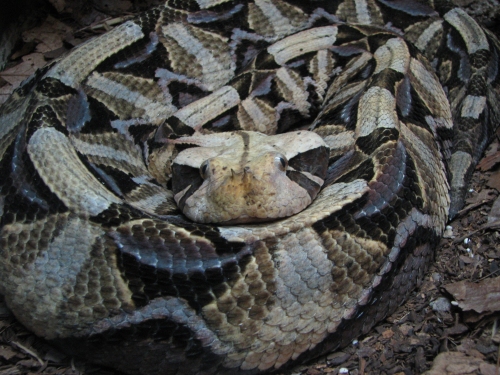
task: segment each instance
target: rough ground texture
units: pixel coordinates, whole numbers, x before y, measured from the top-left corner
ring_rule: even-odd
[[[500,131],[474,175],[466,207],[450,226],[436,253],[436,259],[427,276],[425,282],[397,312],[381,323],[371,332],[340,352],[336,352],[307,365],[293,370],[291,374],[406,374],[480,374],[487,375],[500,374],[499,357],[500,327]],[[22,32],[23,40],[13,47],[14,56],[1,62],[2,54],[0,50],[0,67],[6,62],[6,69],[0,73],[0,102],[4,101],[13,89],[37,68],[88,38],[105,31],[107,27],[140,9],[129,0],[88,1],[76,0],[23,0],[22,7],[13,7],[11,17],[5,16],[3,20],[23,19],[8,26],[8,22],[0,22],[3,28],[0,32]],[[118,374],[91,366],[67,357],[27,331],[16,321],[0,300],[0,375],[15,374]],[[464,7],[492,31],[500,36],[500,6],[495,0],[456,0],[457,4]],[[29,3],[37,1],[37,11],[32,14],[23,14],[23,9],[29,9]],[[139,5],[153,4],[142,0]]]

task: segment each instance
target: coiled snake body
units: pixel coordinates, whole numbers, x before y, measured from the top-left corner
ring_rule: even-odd
[[[461,10],[443,1],[420,3],[404,0],[287,1],[171,0],[81,46],[28,79],[0,109],[0,291],[17,318],[32,331],[89,360],[131,374],[256,373],[281,369],[345,345],[392,312],[421,280],[448,218],[459,210],[469,176],[499,118],[498,85],[499,41]],[[277,216],[268,216],[257,192],[267,191],[268,182],[247,187],[250,180],[263,180],[280,183],[273,193]],[[209,176],[217,184],[223,171],[239,182],[212,194]],[[226,201],[237,189],[250,209],[241,215]],[[285,141],[266,141],[265,135],[287,133]],[[223,156],[221,149],[239,150],[237,156]],[[213,207],[231,208],[211,216]],[[259,159],[253,158],[258,148],[267,153]],[[298,193],[285,203],[285,192]],[[201,203],[210,196],[220,203]]]

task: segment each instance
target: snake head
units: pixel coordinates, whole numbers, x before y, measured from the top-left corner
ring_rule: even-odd
[[[175,201],[186,216],[195,222],[230,224],[259,222],[288,217],[301,211],[311,204],[323,185],[328,161],[328,149],[321,138],[313,132],[302,131],[292,133],[270,136],[255,132],[233,132],[230,139],[226,134],[220,135],[197,136],[188,142],[200,144],[202,146],[187,149],[179,153],[173,164],[173,189]]]

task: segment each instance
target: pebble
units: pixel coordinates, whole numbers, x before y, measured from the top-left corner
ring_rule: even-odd
[[[450,311],[451,307],[451,304],[448,299],[444,297],[441,297],[436,300],[430,303],[431,308],[435,311],[440,312],[446,312]]]

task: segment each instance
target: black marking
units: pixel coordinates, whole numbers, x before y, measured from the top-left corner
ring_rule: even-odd
[[[0,181],[0,195],[4,196],[3,215],[1,215],[0,227],[14,222],[25,223],[30,223],[43,218],[50,214],[67,212],[68,210],[64,204],[51,190],[44,182],[40,176],[24,148],[24,137],[20,131],[15,142],[10,145],[4,154],[0,163],[0,176],[4,176]]]
[[[470,78],[469,83],[467,87],[467,94],[475,96],[485,96],[487,91],[488,86],[485,75],[486,75],[486,71],[481,70],[480,71],[474,72]]]
[[[349,167],[349,171],[344,173],[333,181],[337,183],[343,182],[344,183],[349,183],[357,179],[363,179],[369,181],[374,177],[375,171],[374,165],[372,159],[367,159],[360,161],[358,165],[353,168],[353,163],[355,166],[355,162],[359,160],[356,158],[350,162],[346,167]],[[335,164],[331,167],[337,167]]]
[[[399,118],[406,119],[413,124],[421,127],[425,129],[430,133],[433,133],[426,118],[433,115],[423,100],[411,84],[409,78],[406,76],[396,88],[396,108]]]
[[[298,171],[307,172],[322,179],[325,178],[328,166],[329,151],[327,147],[322,146],[307,151],[299,154],[289,160],[288,165]]]
[[[159,317],[155,319],[147,319],[141,322],[119,327],[112,323],[104,332],[92,335],[86,338],[69,338],[53,340],[52,343],[59,347],[65,352],[96,363],[112,367],[116,369],[137,374],[152,374],[165,367],[166,357],[170,360],[177,358],[181,364],[177,361],[169,362],[168,370],[183,372],[187,366],[184,361],[195,362],[202,361],[200,368],[216,366],[218,362],[212,352],[208,349],[203,348],[201,341],[195,337],[195,333],[186,326],[166,317]],[[148,353],[146,356],[132,362],[124,359],[134,357],[138,351]],[[164,308],[156,313],[166,313]]]
[[[359,41],[364,39],[366,35],[359,30],[355,27],[346,24],[342,24],[337,25],[338,29],[336,39],[336,45],[339,46],[350,43],[355,43],[358,45],[360,46],[363,45],[363,50],[366,50],[366,44]],[[361,45],[356,43],[362,43]]]
[[[176,9],[192,12],[200,11],[200,8],[198,2],[194,0],[169,0],[166,2],[169,7]]]
[[[312,225],[312,228],[320,235],[329,230],[334,230],[345,231],[350,234],[363,238],[370,238],[365,231],[362,226],[358,224],[354,218],[355,214],[359,212],[368,202],[368,194],[366,194],[355,201],[344,206],[342,210],[331,215],[323,219],[318,221]],[[372,225],[364,228],[372,229]],[[380,239],[380,236],[378,236],[372,239]]]
[[[242,11],[244,8],[243,4],[237,4],[233,7],[231,3],[221,4],[217,4],[217,5],[209,10],[203,10],[195,12],[190,13],[187,18],[189,23],[196,24],[202,24],[206,23],[212,25],[217,22],[221,22],[229,20],[234,17],[234,15]],[[217,9],[228,5],[232,7],[228,10],[224,9]]]
[[[385,45],[390,39],[393,39],[397,36],[393,34],[388,32],[379,32],[368,36],[367,39],[370,51],[374,52],[379,48]]]
[[[90,110],[89,105],[86,94],[81,90],[74,95],[72,95],[67,104],[66,126],[69,132],[78,132],[82,129],[85,124],[91,120]]]
[[[68,131],[62,124],[51,106],[47,105],[37,107],[31,115],[31,117],[27,116],[29,118],[28,129],[26,134],[26,138],[28,141],[35,132],[42,127],[49,125],[53,127],[57,130],[65,135],[68,135]]]
[[[203,184],[203,179],[200,174],[200,170],[189,166],[173,163],[172,168],[172,191],[174,195],[175,195],[190,186],[190,187],[184,194],[177,204],[181,210],[184,208],[186,200]]]
[[[445,82],[451,85],[460,85],[464,83],[468,82],[472,71],[469,59],[469,55],[467,53],[465,44],[463,40],[456,30],[453,27],[446,36],[447,40],[447,47],[452,53],[450,60],[453,66],[452,69],[456,73],[451,76],[453,81],[457,79],[461,82]]]
[[[266,51],[262,51],[255,57],[253,61],[253,65],[254,69],[263,70],[272,70],[279,69],[281,66],[275,61],[274,56],[269,53]]]
[[[223,132],[236,130],[240,130],[239,122],[237,118],[238,106],[233,106],[214,118],[204,123],[202,127],[204,131],[211,132]]]
[[[359,148],[362,151],[368,155],[370,155],[379,147],[390,141],[396,141],[399,137],[399,131],[394,128],[376,128],[372,133],[366,136],[361,136],[356,140],[356,144]]]
[[[250,137],[248,133],[246,132],[239,132],[235,134],[237,134],[242,137],[243,147],[243,151],[240,160],[240,165],[245,165],[248,163],[248,159],[250,144]]]
[[[288,170],[286,174],[289,179],[295,182],[300,186],[306,190],[311,199],[314,199],[317,195],[321,188],[321,186],[301,173],[296,171],[292,171]]]
[[[245,39],[241,39],[238,43],[237,47],[234,53],[237,58],[236,61],[236,74],[250,72],[254,70],[255,66],[253,63],[256,56],[258,55],[260,51],[264,50],[269,44],[264,41],[257,41]]]
[[[150,124],[141,124],[139,125],[132,125],[128,127],[128,131],[133,138],[135,143],[141,146],[143,145],[143,143],[150,139],[152,134],[156,131],[158,127],[156,125]]]
[[[49,98],[56,98],[68,95],[76,95],[78,94],[76,90],[64,84],[59,80],[54,78],[48,77],[41,80],[37,86],[37,91]]]
[[[251,91],[252,81],[254,78],[254,74],[251,72],[246,72],[237,76],[233,79],[231,80],[230,85],[237,91],[240,98],[241,99],[247,98]]]
[[[172,95],[172,104],[178,108],[181,108],[206,96],[207,96],[207,92],[192,84],[190,84],[173,79],[167,83],[168,89]]]
[[[216,254],[216,248],[205,239],[196,240],[194,231],[189,235],[176,232],[167,228],[166,224],[158,221],[147,221],[139,225],[117,228],[117,232],[110,232],[120,250],[118,257],[118,266],[133,295],[133,301],[138,306],[145,306],[151,301],[157,298],[170,296],[184,299],[197,312],[217,298],[224,294],[231,282],[239,277],[250,260],[250,250],[243,249],[244,243],[238,246],[244,252],[234,253],[221,257]]]
[[[344,101],[340,102],[337,102],[335,106],[331,106],[327,105],[327,108],[323,114],[322,112],[321,118],[318,122],[318,125],[329,124],[344,125],[346,130],[355,130],[357,121],[357,115],[358,111],[359,101],[362,96],[364,92],[364,87],[361,87],[359,91],[350,97],[346,97]]]
[[[102,164],[95,164],[93,169],[96,170],[97,174],[96,176],[102,183],[107,185],[110,190],[114,191],[117,195],[122,196],[127,194],[141,185],[137,183],[132,180],[133,176],[134,177],[131,173],[127,173],[122,170],[118,169],[114,167]],[[118,192],[108,184],[110,179],[117,186],[119,190]]]
[[[127,205],[123,205],[112,203],[108,208],[97,215],[89,218],[90,221],[101,225],[104,227],[116,227],[132,220],[143,218],[149,216],[132,207]]]
[[[115,114],[106,107],[106,105],[97,100],[90,96],[87,99],[90,106],[90,114],[91,116],[89,121],[85,122],[84,126],[81,128],[80,132],[84,134],[99,134],[107,132],[117,132],[111,125],[111,121],[117,120],[118,118]]]
[[[370,87],[377,86],[385,89],[391,92],[394,97],[395,94],[395,87],[396,83],[402,81],[404,77],[403,73],[398,72],[390,68],[386,68],[378,73],[373,75],[370,83]]]
[[[38,84],[44,77],[45,74],[55,65],[56,61],[55,61],[42,68],[37,70],[33,75],[29,77],[24,81],[22,82],[21,86],[16,89],[15,93],[22,97],[27,96]]]
[[[193,128],[187,125],[182,121],[176,117],[174,116],[170,116],[161,127],[169,126],[168,127],[173,130],[172,131],[174,135],[175,134],[179,136],[184,136],[182,135],[188,136],[192,135],[195,132]]]
[[[159,42],[158,35],[154,32],[149,33],[150,41],[145,45],[144,49],[140,53],[125,60],[117,63],[114,66],[115,69],[124,69],[134,64],[140,63],[144,61],[149,58],[157,47]]]

